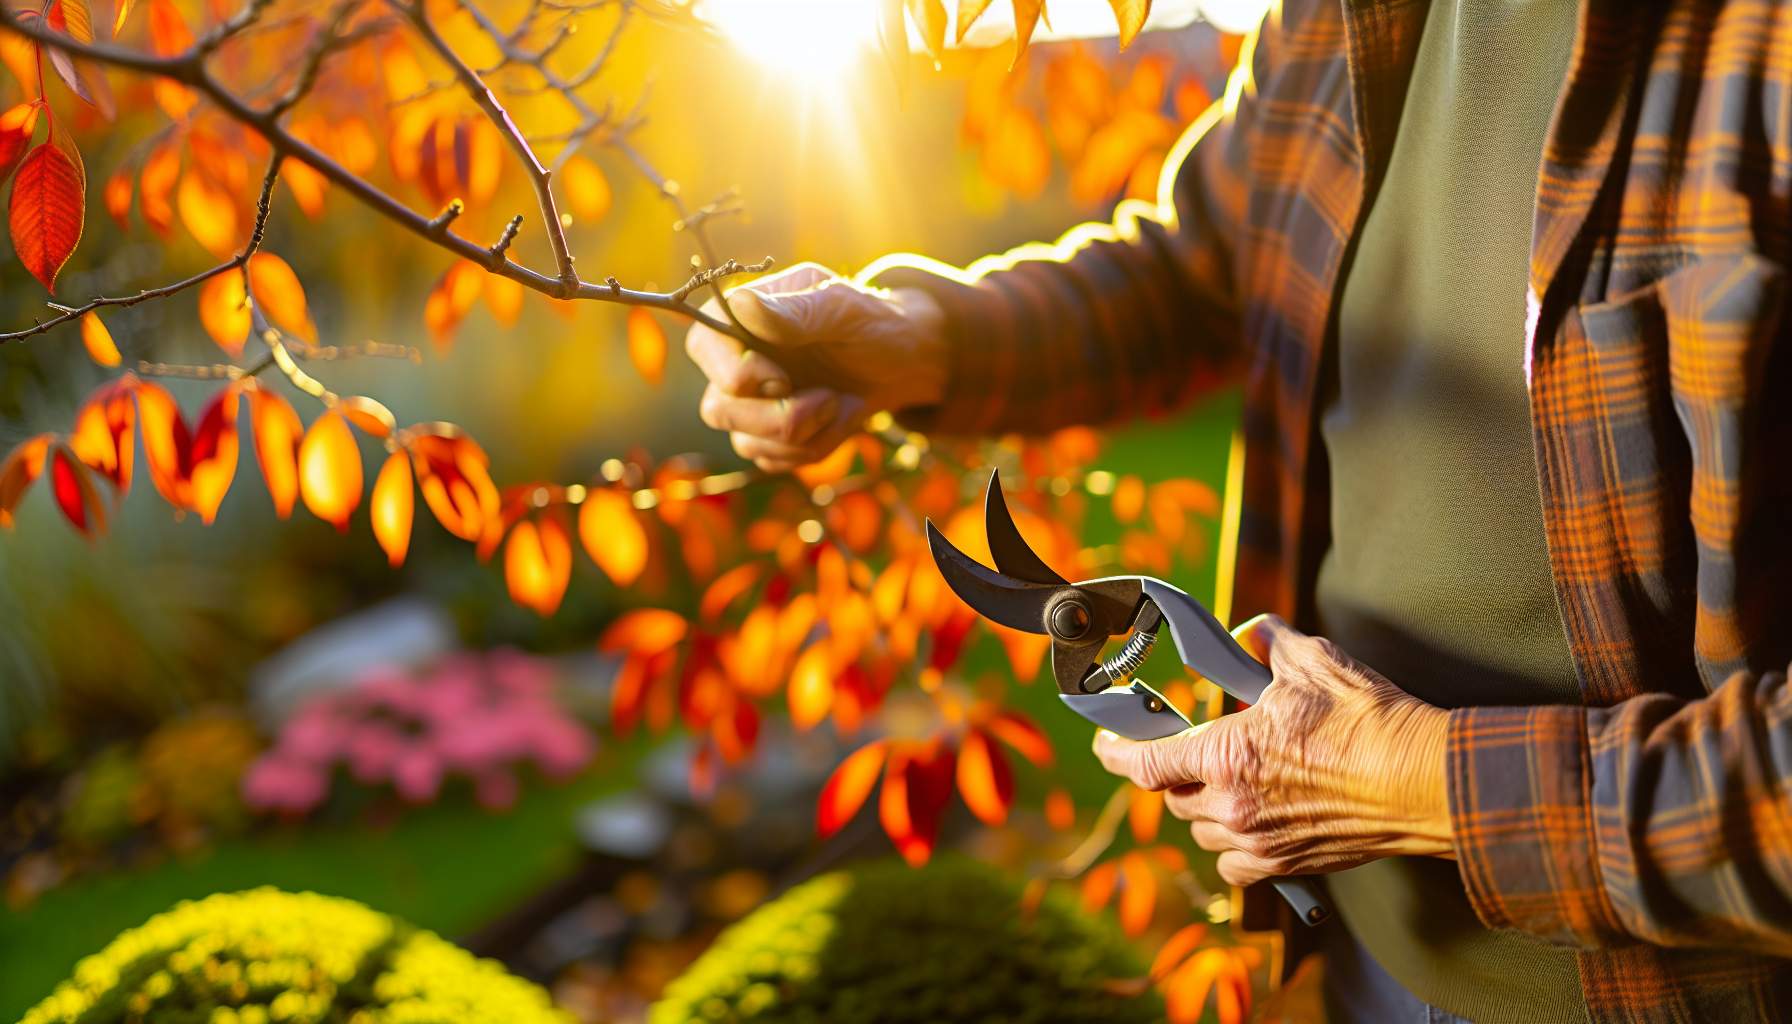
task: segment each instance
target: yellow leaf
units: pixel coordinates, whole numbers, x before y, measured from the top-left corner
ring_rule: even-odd
[[[919,30],[927,53],[937,62],[944,53],[948,18],[942,0],[906,0],[907,12]]]
[[[630,309],[627,319],[627,336],[630,359],[637,370],[649,384],[657,386],[662,382],[667,356],[667,338],[656,318],[646,308],[637,306]]]
[[[95,312],[89,312],[81,317],[81,334],[84,345],[90,357],[96,364],[106,367],[114,367],[120,365],[121,357],[110,333]]]
[[[218,346],[233,358],[241,355],[251,327],[252,317],[245,292],[242,273],[234,267],[209,279],[201,286],[198,297],[200,321],[207,333]]]
[[[1119,29],[1119,40],[1121,49],[1128,47],[1143,26],[1150,12],[1151,0],[1109,0],[1115,14]]]
[[[160,235],[166,236],[172,227],[174,212],[170,197],[180,173],[181,153],[179,146],[170,142],[156,147],[145,160],[140,173],[140,208],[146,223]]]
[[[401,450],[389,455],[376,479],[371,496],[370,515],[374,536],[388,557],[389,564],[396,568],[402,564],[408,551],[414,515],[413,478],[408,454]]]
[[[1013,0],[1015,27],[1015,48],[1012,66],[1018,65],[1025,53],[1034,31],[1044,5],[1044,0]]]
[[[346,532],[350,517],[361,501],[363,480],[361,456],[354,436],[342,414],[330,411],[318,417],[307,431],[299,448],[298,465],[299,489],[307,507],[312,513],[336,526],[339,531]]]
[[[177,208],[183,222],[196,241],[218,258],[226,258],[233,254],[238,240],[238,222],[236,209],[231,197],[202,173],[190,168],[181,179],[176,198]]]
[[[568,206],[577,219],[595,222],[604,217],[612,206],[612,194],[608,181],[596,163],[582,155],[575,155],[569,159],[561,171],[565,184]]]
[[[579,531],[581,541],[587,553],[618,587],[629,587],[639,578],[648,561],[648,538],[640,519],[628,496],[621,492],[612,490],[594,490],[589,493],[580,510]]]
[[[960,0],[956,14],[955,37],[956,42],[962,43],[968,30],[971,26],[991,4],[992,0]]]
[[[265,250],[256,252],[250,259],[248,265],[250,289],[258,306],[275,325],[314,344],[317,339],[316,329],[310,315],[303,287],[291,266],[279,256]]]
[[[806,731],[826,719],[834,701],[835,689],[835,670],[829,647],[826,643],[816,643],[809,646],[798,659],[791,675],[788,690],[788,700],[791,722],[800,731]]]

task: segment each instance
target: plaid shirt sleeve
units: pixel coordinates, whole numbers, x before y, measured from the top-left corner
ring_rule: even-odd
[[[906,254],[887,257],[866,268],[859,277],[881,287],[915,287],[929,292],[945,312],[949,363],[946,396],[938,406],[904,411],[902,421],[920,430],[955,434],[1047,431],[1068,425],[1110,422],[1171,410],[1233,375],[1242,348],[1233,272],[1234,238],[1245,208],[1245,159],[1255,108],[1253,80],[1268,71],[1270,31],[1267,27],[1232,76],[1225,95],[1193,124],[1169,154],[1157,204],[1125,200],[1110,223],[1081,224],[1050,245],[1032,244],[958,268]]]
[[[1451,817],[1461,872],[1472,903],[1487,926],[1519,928],[1557,942],[1595,948],[1641,942],[1657,945],[1720,947],[1783,956],[1792,954],[1792,690],[1784,673],[1737,672],[1705,699],[1687,700],[1663,694],[1644,694],[1605,708],[1563,706],[1466,708],[1451,713],[1448,754]]]

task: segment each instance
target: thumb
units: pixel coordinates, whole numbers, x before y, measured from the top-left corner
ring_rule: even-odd
[[[1265,613],[1253,617],[1232,630],[1233,637],[1256,659],[1266,665],[1270,663],[1271,652],[1278,641],[1286,637],[1302,635],[1278,615]]]
[[[816,304],[811,293],[788,295],[767,294],[749,289],[741,289],[728,295],[728,306],[741,324],[756,337],[775,345],[800,345],[815,340]]]

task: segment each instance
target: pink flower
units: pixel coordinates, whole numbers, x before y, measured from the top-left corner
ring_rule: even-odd
[[[258,810],[303,814],[313,810],[325,800],[328,786],[327,772],[315,766],[293,758],[283,756],[276,752],[265,755],[258,759],[244,775],[241,786],[244,803]]]
[[[409,748],[399,756],[393,767],[393,783],[400,797],[411,803],[426,803],[434,800],[439,792],[443,775],[443,766],[439,757],[425,746],[417,745]]]

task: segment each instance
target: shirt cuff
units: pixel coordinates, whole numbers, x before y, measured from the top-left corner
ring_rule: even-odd
[[[1531,707],[1471,707],[1450,712],[1447,747],[1448,792],[1452,830],[1461,875],[1471,904],[1486,927],[1519,929],[1557,943],[1590,947],[1608,945],[1628,939],[1601,879],[1593,804],[1586,708],[1552,705]]]

